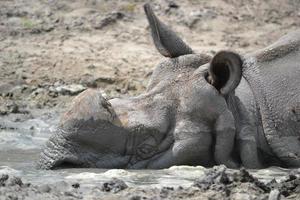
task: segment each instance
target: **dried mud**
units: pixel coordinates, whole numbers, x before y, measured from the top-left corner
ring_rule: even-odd
[[[146,1],[129,0],[125,1],[111,0],[113,1],[97,0],[74,1],[68,0],[51,0],[47,1],[39,0],[2,0],[0,6],[0,113],[5,114],[36,108],[63,108],[71,101],[72,97],[88,87],[100,87],[110,97],[140,94],[145,88],[155,66],[163,58],[155,49],[149,34],[149,28],[142,7]],[[156,13],[164,22],[168,24],[197,52],[204,52],[212,54],[222,49],[231,49],[242,54],[257,50],[268,45],[281,36],[298,28],[300,24],[300,3],[296,0],[289,0],[285,1],[277,0],[223,0],[201,1],[192,0],[186,1],[157,0],[151,2]]]

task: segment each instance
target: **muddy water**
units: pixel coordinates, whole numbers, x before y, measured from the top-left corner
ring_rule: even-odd
[[[114,169],[110,170],[100,169],[67,169],[52,171],[37,170],[35,167],[39,154],[43,146],[51,134],[54,130],[59,118],[57,113],[52,113],[46,112],[44,113],[38,113],[38,117],[32,116],[27,119],[19,116],[8,117],[1,120],[0,141],[0,174],[5,174],[21,176],[24,181],[39,185],[46,183],[60,184],[66,182],[72,183],[79,182],[83,191],[92,187],[98,186],[104,182],[109,180],[114,177],[122,179],[130,186],[147,187],[151,186],[156,187],[171,186],[175,187],[180,186],[187,187],[193,184],[194,180],[203,175],[206,169],[200,166],[196,167],[182,166],[175,166],[168,169],[160,170],[130,170]],[[276,167],[260,170],[252,170],[253,175],[266,182],[274,178],[278,180],[282,179],[288,174],[289,170]],[[234,169],[229,172],[234,172]]]

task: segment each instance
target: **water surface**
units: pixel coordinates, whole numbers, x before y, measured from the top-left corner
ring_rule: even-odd
[[[18,116],[12,117],[2,117],[0,125],[0,174],[5,173],[12,175],[21,176],[24,181],[39,185],[47,183],[59,184],[65,182],[74,183],[79,182],[82,190],[97,186],[114,177],[123,179],[130,186],[146,187],[179,186],[187,187],[193,184],[193,181],[203,175],[205,170],[203,167],[175,166],[168,169],[158,170],[133,170],[113,169],[109,170],[105,169],[88,169],[84,168],[66,169],[62,169],[53,171],[49,170],[36,170],[36,162],[43,146],[54,130],[59,118],[57,113],[46,112],[30,118],[18,120]],[[259,170],[250,170],[256,177],[265,182],[267,182],[273,179],[279,180],[284,178],[290,170],[275,167]],[[234,169],[229,171],[233,173]]]

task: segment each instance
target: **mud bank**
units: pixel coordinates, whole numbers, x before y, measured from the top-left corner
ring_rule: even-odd
[[[65,182],[61,182],[55,185],[51,184],[34,185],[24,182],[20,178],[4,174],[0,175],[0,199],[129,199],[133,200],[146,199],[238,199],[266,199],[270,200],[287,199],[300,199],[300,170],[293,170],[289,175],[282,180],[278,182],[275,179],[268,182],[263,182],[254,177],[251,173],[244,169],[237,171],[230,171],[223,166],[217,166],[206,170],[203,176],[198,177],[196,181],[189,187],[150,187],[132,187],[127,185],[123,180],[116,178],[112,178],[111,180],[84,190],[80,190],[80,182],[69,183]]]
[[[0,115],[18,112],[25,112],[35,108],[62,108],[71,101],[74,95],[90,87],[99,87],[110,97],[139,94],[144,90],[154,67],[162,58],[155,49],[150,36],[149,29],[142,7],[146,0],[138,1],[132,0],[120,1],[88,0],[84,1],[54,0],[49,1],[35,0],[2,0],[0,6]],[[250,1],[236,0],[188,1],[156,0],[150,2],[159,17],[173,28],[189,44],[194,48],[195,52],[213,54],[222,49],[231,49],[243,54],[264,47],[273,42],[281,36],[300,27],[300,5],[298,1],[292,0],[283,1],[277,0]]]
[[[0,142],[1,147],[0,152],[1,164],[5,165],[15,159],[6,155],[5,151],[20,148],[16,155],[22,157],[28,149],[34,149],[34,155],[38,155],[39,150],[51,133],[51,129],[57,124],[59,117],[74,96],[88,88],[101,88],[108,98],[140,94],[145,88],[154,67],[162,58],[153,46],[150,36],[149,29],[142,7],[146,0],[109,1],[101,0],[53,0],[49,1],[37,0],[1,0],[0,5]],[[195,51],[213,54],[222,49],[234,50],[242,54],[263,48],[281,36],[300,27],[300,3],[296,0],[247,0],[176,1],[168,0],[151,1],[157,15],[183,37],[185,41],[193,46]],[[0,199],[133,199],[246,199],[300,199],[299,170],[292,173],[283,180],[264,183],[253,177],[245,170],[234,172],[222,167],[207,169],[205,175],[201,177],[191,186],[138,187],[130,185],[126,180],[115,179],[93,186],[88,190],[83,190],[81,182],[53,184],[47,182],[43,185],[27,182],[21,173],[21,179],[6,174],[0,175]]]

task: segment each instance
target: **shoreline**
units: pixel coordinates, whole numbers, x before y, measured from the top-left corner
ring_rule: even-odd
[[[8,152],[25,139],[30,138],[28,144],[22,144],[27,148],[39,149],[59,120],[59,116],[69,105],[76,95],[88,88],[101,88],[108,98],[140,95],[145,89],[154,67],[162,58],[156,51],[150,37],[149,29],[142,6],[146,1],[129,0],[125,1],[113,0],[109,1],[93,0],[82,1],[56,0],[51,1],[33,0],[19,1],[0,1],[0,133],[9,132],[12,140],[1,143]],[[279,0],[247,1],[239,0],[184,1],[156,0],[152,1],[154,10],[160,18],[182,36],[187,43],[192,45],[198,53],[203,52],[211,55],[223,49],[235,50],[242,55],[263,48],[285,34],[300,28],[300,4],[292,0],[288,0],[284,3]],[[262,199],[276,200],[286,196],[290,199],[300,199],[300,170],[295,170],[279,183],[262,183],[248,174],[247,170],[241,169],[235,177],[223,167],[219,166],[211,169],[205,169],[207,174],[195,181],[193,186],[173,186],[142,188],[130,186],[126,180],[113,179],[102,183],[86,193],[81,193],[82,182],[52,184],[36,185],[25,180],[21,173],[21,179],[0,174],[0,199],[129,199],[133,200],[146,199]],[[33,135],[42,136],[35,140],[29,137]]]
[[[265,199],[274,200],[287,198],[290,199],[300,199],[300,170],[293,170],[281,181],[272,180],[265,183],[256,178],[245,169],[236,170],[233,174],[224,166],[216,166],[209,169],[205,169],[204,174],[196,179],[191,186],[184,187],[180,185],[176,187],[172,186],[152,187],[142,187],[130,186],[121,178],[112,178],[109,180],[85,190],[81,190],[81,181],[63,181],[53,184],[44,183],[39,185],[23,182],[21,178],[4,174],[0,174],[0,196],[9,199],[98,199],[129,199],[133,200],[140,199]]]

